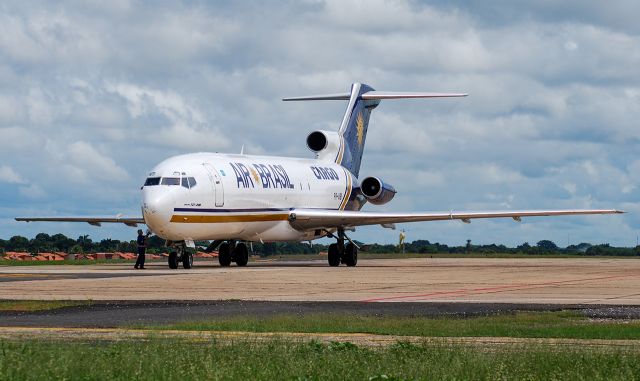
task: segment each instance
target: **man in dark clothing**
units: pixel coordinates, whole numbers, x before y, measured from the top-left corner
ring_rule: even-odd
[[[149,230],[145,236],[140,228],[138,231],[137,244],[138,254],[136,262],[133,269],[145,269],[144,264],[145,260],[146,246],[146,241],[150,234]]]

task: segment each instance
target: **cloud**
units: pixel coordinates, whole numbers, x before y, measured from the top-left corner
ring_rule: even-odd
[[[43,199],[46,197],[46,193],[39,185],[35,184],[31,184],[27,186],[22,186],[19,190],[20,194],[29,199]]]
[[[49,210],[67,214],[94,214],[139,210],[139,182],[153,165],[173,155],[196,151],[238,152],[243,143],[249,153],[312,157],[304,145],[306,134],[317,129],[337,129],[346,104],[339,102],[282,103],[283,96],[346,91],[352,81],[364,81],[379,90],[467,91],[471,95],[465,99],[385,101],[372,113],[362,173],[380,176],[394,185],[400,193],[384,210],[618,207],[634,210],[640,206],[637,121],[640,117],[640,38],[635,1],[593,2],[503,1],[421,2],[402,0],[285,2],[277,7],[261,2],[210,3],[137,2],[124,0],[111,2],[6,3],[0,9],[0,162],[23,182],[0,182],[0,194],[20,204],[17,210]],[[566,234],[623,242],[640,227],[640,219],[630,214],[613,218],[538,219],[518,225],[494,220],[469,224],[411,224],[410,237],[450,242],[462,241],[519,243],[547,238],[566,240]],[[396,241],[396,233],[359,229],[357,239]],[[21,232],[17,225],[5,233]]]
[[[16,173],[14,169],[6,165],[2,165],[0,168],[0,182],[12,184],[26,184],[27,182],[23,177]]]
[[[77,141],[66,147],[63,155],[68,161],[69,168],[74,168],[77,175],[88,178],[96,177],[109,179],[109,181],[121,182],[129,177],[128,173],[124,169],[117,165],[112,158],[99,152],[89,143],[81,141]]]

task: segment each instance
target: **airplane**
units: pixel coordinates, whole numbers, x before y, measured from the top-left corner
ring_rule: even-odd
[[[315,159],[211,153],[192,153],[170,157],[157,165],[148,174],[142,187],[142,217],[17,217],[17,221],[85,222],[99,226],[103,223],[122,223],[129,226],[145,225],[172,248],[168,258],[169,267],[176,270],[181,262],[186,270],[193,266],[193,256],[186,247],[194,247],[194,241],[212,240],[206,251],[218,249],[220,266],[227,267],[234,261],[237,266],[246,266],[248,261],[247,242],[308,241],[326,237],[336,239],[328,248],[328,265],[356,266],[360,247],[344,233],[358,226],[371,225],[393,228],[397,223],[456,220],[468,223],[475,218],[511,218],[518,222],[523,217],[624,213],[614,209],[562,210],[526,210],[398,213],[360,211],[365,204],[382,205],[391,201],[397,192],[393,186],[376,176],[360,178],[360,167],[371,113],[384,99],[465,97],[464,93],[395,92],[377,91],[365,84],[353,83],[349,92],[334,94],[284,98],[283,101],[348,100],[348,104],[338,131],[312,131],[306,138],[307,147],[315,154]]]

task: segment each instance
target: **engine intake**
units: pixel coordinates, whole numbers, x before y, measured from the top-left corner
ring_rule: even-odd
[[[328,141],[327,137],[325,135],[322,131],[314,131],[308,135],[307,140],[307,145],[309,149],[315,152],[319,152],[326,148]]]
[[[362,193],[368,201],[375,205],[382,205],[387,203],[392,200],[396,193],[397,193],[393,186],[385,183],[379,179],[375,177],[368,177],[363,179],[361,183],[361,191]]]

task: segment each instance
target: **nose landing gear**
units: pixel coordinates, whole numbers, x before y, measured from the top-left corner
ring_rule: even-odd
[[[180,262],[182,262],[184,269],[191,269],[193,266],[193,254],[188,250],[185,241],[181,241],[179,242],[167,242],[167,246],[171,247],[172,249],[169,254],[168,260],[168,264],[170,269],[177,269]]]
[[[344,229],[340,228],[337,230],[338,237],[328,232],[327,237],[333,237],[337,239],[337,243],[330,245],[328,251],[328,262],[330,266],[335,267],[339,266],[342,263],[350,267],[357,266],[358,246],[344,233]],[[345,240],[349,242],[345,246]]]

